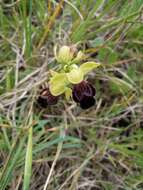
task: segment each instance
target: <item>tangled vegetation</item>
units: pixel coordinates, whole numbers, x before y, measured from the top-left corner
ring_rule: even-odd
[[[24,0],[0,0],[0,7],[0,190],[115,190],[143,190],[143,185],[143,74],[143,0],[137,0]],[[60,57],[55,53],[55,47],[76,47],[76,56],[71,55]],[[63,78],[57,79],[55,72],[61,70]],[[66,62],[74,60],[72,67]],[[93,69],[96,63],[100,63],[100,67]],[[90,71],[83,76],[85,68]],[[81,73],[81,66],[86,63],[91,65],[84,65]],[[63,67],[59,66],[66,60]],[[69,80],[68,86],[64,85]],[[49,80],[51,87],[49,92]],[[77,64],[80,59],[80,66]]]

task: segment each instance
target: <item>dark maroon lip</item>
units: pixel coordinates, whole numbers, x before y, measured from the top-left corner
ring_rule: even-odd
[[[39,97],[38,96],[38,100],[37,100],[39,104],[41,107],[46,108],[48,106],[57,104],[59,99],[59,96],[53,96],[50,91],[49,88],[46,88],[42,90]]]
[[[95,105],[95,98],[93,97],[85,97],[80,103],[80,107],[83,109],[87,109]]]
[[[95,89],[92,84],[87,81],[82,81],[81,83],[74,85],[72,92],[72,96],[74,101],[79,104],[82,109],[87,109],[95,105],[96,100],[95,99],[96,90]],[[48,107],[49,106],[57,104],[59,99],[59,96],[53,96],[50,91],[49,88],[46,88],[41,91],[37,101],[40,106],[44,108]]]
[[[82,81],[81,83],[74,85],[72,93],[73,100],[77,103],[79,103],[81,108],[83,109],[87,109],[94,105],[95,103],[95,99],[94,97],[96,93],[95,89],[92,85],[92,84],[87,81]]]

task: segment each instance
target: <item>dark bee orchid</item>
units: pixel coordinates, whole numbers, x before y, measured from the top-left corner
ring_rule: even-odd
[[[92,85],[92,84],[87,81],[82,81],[81,83],[74,85],[72,92],[72,96],[74,101],[80,104],[80,107],[83,109],[87,109],[94,105],[95,103],[95,99],[94,97],[96,93],[95,89]]]
[[[53,96],[50,91],[49,88],[47,88],[43,89],[40,93],[40,96],[38,98],[38,103],[41,107],[45,108],[50,105],[54,105],[57,104],[59,97],[60,96]]]
[[[87,61],[86,59],[86,55],[81,51],[77,51],[76,46],[62,46],[57,52],[57,46],[55,46],[54,51],[55,57],[57,61],[57,63],[61,65],[60,66],[58,72],[55,70],[50,70],[50,74],[51,74],[48,84],[48,88],[44,89],[41,93],[38,99],[39,104],[43,107],[47,107],[47,106],[56,104],[58,101],[60,95],[64,94],[68,102],[71,96],[75,102],[79,103],[81,108],[83,109],[87,109],[94,105],[95,103],[95,89],[92,85],[92,84],[84,80],[85,75],[87,75],[91,70],[95,69],[101,65],[100,63],[92,61]],[[86,62],[82,61],[86,60]]]

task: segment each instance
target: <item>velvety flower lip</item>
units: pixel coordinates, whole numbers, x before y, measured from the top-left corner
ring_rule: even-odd
[[[38,100],[37,100],[40,106],[44,108],[46,108],[48,106],[57,104],[59,97],[60,96],[53,96],[50,91],[49,88],[46,88],[42,90],[39,97],[38,96]]]
[[[95,96],[95,92],[96,94],[95,90],[96,89],[92,86],[93,85],[88,82],[86,85],[86,90],[84,91],[84,95],[87,96]]]
[[[93,97],[89,97],[85,96],[84,98],[80,103],[80,107],[83,109],[87,109],[93,106],[94,104],[95,106],[95,98]]]
[[[73,99],[75,102],[80,103],[80,107],[83,109],[87,109],[95,104],[95,99],[94,97],[96,93],[95,89],[92,85],[92,84],[87,81],[82,81],[81,83],[74,85],[72,93]]]

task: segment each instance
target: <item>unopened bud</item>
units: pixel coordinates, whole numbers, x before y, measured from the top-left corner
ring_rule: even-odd
[[[77,54],[76,58],[73,60],[76,62],[80,62],[81,61],[85,58],[85,54],[81,51],[80,50]]]
[[[62,46],[59,51],[57,58],[57,61],[60,63],[64,63],[65,64],[69,62],[73,59],[74,52],[71,50],[73,49],[68,46]]]

